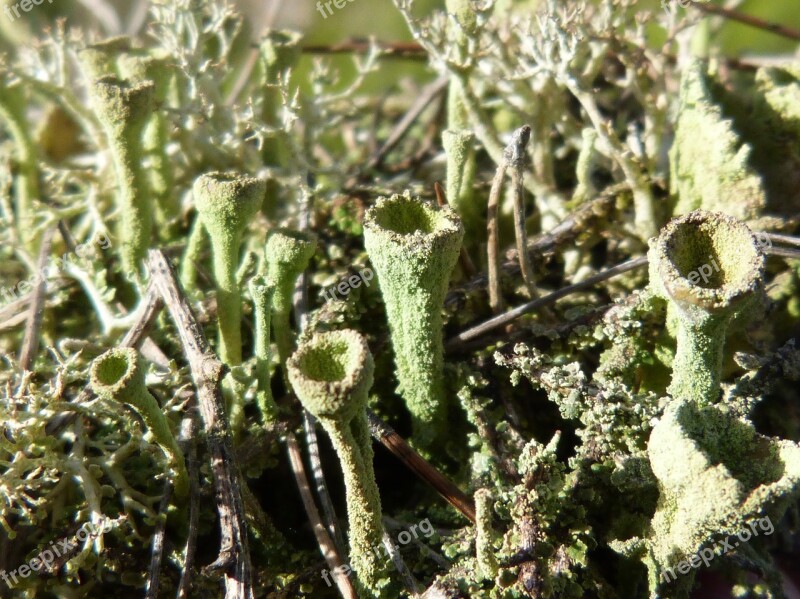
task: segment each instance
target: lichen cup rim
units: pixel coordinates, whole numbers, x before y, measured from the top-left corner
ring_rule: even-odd
[[[380,197],[372,207],[365,214],[363,223],[364,228],[389,237],[390,242],[413,249],[422,238],[435,243],[438,240],[443,240],[463,230],[463,225],[457,214],[449,207],[440,207],[431,205],[417,198],[397,194],[390,197]],[[427,227],[414,226],[412,230],[399,230],[407,227],[392,226],[384,220],[387,212],[396,210],[409,208],[420,210],[429,220]]]
[[[651,242],[651,251],[657,261],[657,267],[664,290],[677,302],[696,306],[709,311],[721,310],[733,306],[754,293],[760,287],[763,275],[765,259],[757,239],[747,225],[727,214],[702,210],[696,210],[671,220]],[[711,287],[704,287],[689,280],[689,275],[704,264],[699,260],[687,274],[677,264],[679,236],[688,229],[701,230],[708,238],[709,243],[725,242],[725,235],[734,236],[737,243],[726,241],[731,249],[736,251],[736,259],[725,256],[723,265],[719,267],[723,280],[721,284]],[[724,257],[718,256],[722,262]],[[743,251],[749,255],[743,256]]]
[[[139,356],[134,348],[115,348],[105,352],[93,361],[90,371],[90,384],[96,393],[113,395],[117,392],[125,389],[139,374]],[[113,377],[104,376],[111,360],[123,362],[126,368]]]
[[[301,400],[305,407],[317,417],[340,418],[347,420],[354,415],[357,410],[366,407],[353,401],[362,386],[370,386],[373,370],[372,358],[365,338],[355,330],[349,329],[317,333],[302,344],[287,361],[287,369],[291,384],[302,395]],[[329,360],[325,368],[315,369],[317,365],[311,364],[307,361],[314,356]],[[328,367],[338,368],[342,372],[333,378],[324,375],[323,371]],[[336,352],[336,356],[325,356],[333,348]]]
[[[295,230],[283,227],[277,227],[269,230],[266,235],[265,244],[269,259],[284,263],[292,263],[298,261],[302,258],[308,259],[316,250],[317,237],[315,233],[308,231]]]

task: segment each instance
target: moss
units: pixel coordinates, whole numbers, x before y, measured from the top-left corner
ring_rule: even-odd
[[[411,197],[394,196],[382,198],[366,213],[364,221],[364,238],[365,246],[376,271],[381,292],[385,303],[394,351],[399,390],[412,416],[415,441],[423,448],[430,447],[444,426],[446,410],[443,374],[442,309],[451,274],[458,257],[464,233],[459,217],[449,209],[437,209]]]

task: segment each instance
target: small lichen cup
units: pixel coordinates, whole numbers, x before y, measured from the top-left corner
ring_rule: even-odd
[[[390,198],[380,198],[366,214],[364,220],[364,240],[366,249],[374,266],[386,309],[395,357],[399,389],[412,416],[413,440],[421,449],[430,448],[444,426],[446,411],[443,370],[442,312],[444,299],[452,272],[458,259],[464,232],[461,220],[450,208],[438,208],[406,196],[395,195]]]
[[[189,480],[183,456],[170,429],[168,421],[156,400],[148,390],[145,383],[145,370],[138,352],[131,348],[116,348],[106,352],[93,361],[90,371],[90,384],[94,392],[107,400],[131,405],[141,417],[157,443],[167,457],[174,474],[174,486],[176,494],[183,497],[188,494]]]
[[[306,269],[316,250],[317,244],[317,237],[311,232],[295,231],[283,228],[278,228],[268,231],[265,247],[266,273],[268,278],[274,282],[275,288],[272,301],[273,309],[273,319],[272,326],[278,350],[281,366],[285,364],[293,350],[294,337],[290,324],[290,317],[293,306],[292,301],[295,283],[300,274]]]
[[[673,365],[672,379],[668,391],[673,397],[710,405],[719,399],[724,343],[731,320],[756,305],[763,286],[764,257],[757,239],[745,224],[725,214],[698,210],[676,219],[667,224],[658,237],[650,241],[649,259],[650,283],[656,293],[668,300],[677,321],[677,347]]]
[[[241,296],[237,276],[241,238],[247,226],[260,209],[265,191],[265,181],[238,173],[211,172],[198,177],[193,186],[195,205],[199,216],[211,240],[213,255],[213,268],[217,289],[217,296],[219,336],[219,348],[221,359],[229,366],[239,365],[242,359],[241,338]]]
[[[374,362],[365,339],[355,330],[341,330],[316,334],[302,344],[287,362],[288,377],[294,390],[304,407],[318,419],[330,437],[339,458],[344,476],[349,527],[350,563],[356,574],[362,596],[379,597],[387,571],[386,561],[377,555],[375,549],[381,546],[383,533],[381,522],[381,502],[372,464],[373,454],[366,413],[368,392],[373,382]]]

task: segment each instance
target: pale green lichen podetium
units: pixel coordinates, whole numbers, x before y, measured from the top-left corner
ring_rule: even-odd
[[[166,57],[154,56],[144,50],[137,50],[120,55],[118,62],[121,72],[125,78],[134,82],[151,81],[154,86],[154,98],[155,108],[148,121],[143,134],[143,155],[147,163],[146,173],[148,177],[150,189],[156,201],[156,217],[161,229],[166,232],[164,225],[179,214],[179,204],[174,197],[172,167],[168,153],[169,135],[169,124],[164,111],[173,71],[171,64]]]
[[[268,278],[274,282],[276,288],[273,298],[273,314],[272,327],[278,350],[281,366],[285,365],[294,348],[294,335],[289,321],[293,306],[292,299],[296,280],[307,267],[316,250],[317,238],[313,233],[296,231],[283,228],[279,228],[268,231],[265,248],[266,272]]]
[[[449,203],[463,219],[469,243],[477,243],[483,236],[484,227],[479,206],[475,204],[473,189],[476,168],[475,153],[468,115],[464,100],[464,82],[459,77],[451,76],[448,91],[447,116],[448,129],[442,136],[443,145],[448,158],[447,167],[447,198]],[[455,39],[460,61],[465,60],[468,52],[469,38],[478,32],[477,14],[470,0],[446,0],[445,4],[447,12],[455,16],[456,25]]]
[[[271,392],[270,375],[271,354],[270,349],[270,328],[273,296],[276,288],[266,277],[260,275],[253,278],[249,284],[250,293],[253,300],[255,323],[255,348],[256,366],[255,371],[258,384],[257,397],[257,402],[264,424],[268,424],[274,422],[277,416],[277,407]]]
[[[229,366],[239,365],[242,359],[241,336],[241,294],[237,278],[241,240],[246,227],[259,211],[265,191],[265,181],[238,173],[213,172],[202,175],[194,181],[193,194],[198,215],[211,240],[213,256],[213,271],[217,289],[217,308],[219,339],[219,351],[222,361]]]
[[[476,514],[476,555],[478,567],[478,573],[483,580],[492,580],[498,574],[498,564],[496,556],[496,550],[493,544],[495,534],[492,527],[492,517],[494,500],[489,489],[483,488],[477,490],[474,495]]]
[[[288,378],[302,405],[318,419],[330,437],[340,461],[344,477],[349,528],[350,564],[355,573],[360,587],[360,596],[379,597],[386,578],[388,563],[377,551],[382,545],[381,505],[372,462],[373,455],[366,413],[368,393],[373,381],[374,363],[365,339],[355,330],[342,330],[316,334],[302,344],[287,362]]]
[[[153,214],[146,173],[142,167],[142,133],[153,109],[154,85],[150,82],[133,85],[113,77],[106,77],[98,80],[91,86],[92,103],[108,140],[116,171],[118,200],[120,211],[119,226],[122,243],[122,255],[123,267],[127,273],[139,273],[140,264],[150,243],[153,229]]]
[[[31,132],[31,128],[25,117],[26,102],[23,88],[19,82],[11,81],[7,71],[0,71],[0,121],[5,122],[14,143],[19,174],[17,180],[14,206],[19,237],[26,248],[32,253],[36,254],[37,237],[35,233],[35,214],[33,202],[39,198],[39,188],[38,153]]]
[[[706,404],[716,403],[720,394],[720,383],[725,337],[732,319],[756,303],[763,284],[764,257],[756,238],[745,224],[727,215],[698,210],[672,221],[650,243],[649,257],[650,284],[655,292],[668,300],[677,320],[677,347],[673,365],[672,379],[668,392],[675,398]]]
[[[117,348],[106,352],[93,361],[90,372],[90,383],[94,392],[107,400],[131,405],[141,417],[156,442],[167,457],[174,474],[174,484],[176,495],[186,496],[189,488],[189,480],[183,456],[170,429],[168,421],[156,400],[148,390],[145,383],[145,370],[138,352],[131,348]]]
[[[127,36],[117,36],[92,44],[88,45],[79,52],[81,66],[87,77],[91,81],[110,76],[122,77],[118,64],[118,58],[132,49],[132,39]]]
[[[414,441],[421,449],[430,448],[444,424],[446,409],[443,373],[442,309],[451,274],[459,256],[464,230],[459,216],[448,208],[437,208],[407,196],[395,195],[388,199],[380,198],[366,214],[364,220],[364,235],[365,247],[374,266],[386,308],[394,351],[400,392],[412,416]]]

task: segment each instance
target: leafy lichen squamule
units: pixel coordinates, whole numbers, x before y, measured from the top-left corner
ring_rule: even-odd
[[[366,213],[364,221],[364,239],[366,249],[377,273],[377,277],[386,308],[394,351],[400,392],[412,416],[414,440],[422,448],[430,447],[445,422],[445,407],[443,368],[442,309],[451,274],[458,258],[464,233],[460,218],[449,208],[439,209],[409,197],[396,195],[388,199],[382,198]]]

